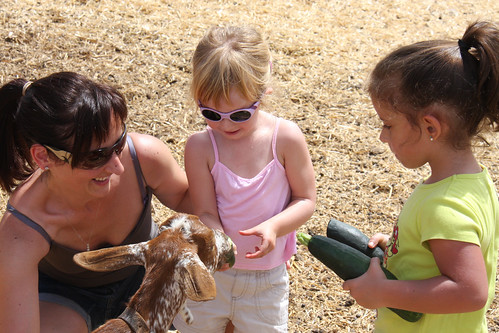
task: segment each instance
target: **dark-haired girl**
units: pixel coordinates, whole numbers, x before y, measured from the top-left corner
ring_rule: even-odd
[[[486,312],[494,297],[499,237],[499,207],[496,189],[486,167],[476,160],[472,150],[473,141],[485,129],[497,130],[499,117],[499,30],[495,24],[488,22],[477,22],[470,25],[460,41],[426,41],[403,47],[391,53],[377,64],[371,76],[368,88],[374,107],[384,125],[379,139],[388,145],[399,161],[407,168],[417,168],[428,163],[432,173],[421,181],[403,207],[391,237],[379,234],[371,237],[371,246],[380,245],[385,248],[384,265],[398,277],[399,281],[387,280],[381,270],[377,259],[373,259],[367,273],[358,278],[344,282],[344,287],[362,306],[379,309],[375,332],[487,332]],[[385,307],[405,309],[424,313],[422,319],[414,323],[405,321]]]

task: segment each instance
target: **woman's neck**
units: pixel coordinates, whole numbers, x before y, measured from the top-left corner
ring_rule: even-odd
[[[72,188],[67,186],[64,183],[62,186],[50,179],[50,174],[46,172],[43,172],[38,178],[39,185],[45,193],[46,202],[48,206],[57,207],[57,210],[71,212],[76,212],[84,214],[91,213],[95,213],[96,209],[102,205],[102,199],[97,199],[89,196],[84,193],[80,193]]]

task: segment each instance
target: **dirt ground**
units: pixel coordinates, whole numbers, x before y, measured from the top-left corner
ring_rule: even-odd
[[[495,0],[420,0],[416,1],[402,0],[274,0],[191,1],[179,0],[66,0],[1,0],[0,8],[0,84],[17,77],[33,80],[58,71],[77,71],[94,79],[114,85],[125,94],[130,107],[129,129],[155,135],[168,144],[181,165],[185,141],[191,133],[203,129],[204,124],[188,94],[191,55],[197,42],[207,28],[215,24],[250,24],[256,26],[267,36],[273,55],[275,93],[267,107],[268,111],[295,121],[305,134],[316,171],[318,201],[315,215],[299,230],[324,235],[330,217],[353,224],[369,235],[379,231],[389,233],[403,203],[427,169],[407,170],[394,159],[388,148],[378,140],[380,125],[363,87],[369,71],[382,56],[397,46],[427,39],[454,39],[461,37],[467,24],[478,19],[499,20],[499,2]],[[300,246],[290,271],[291,285],[289,323],[290,332],[372,332],[375,312],[361,307],[341,288],[341,280]],[[490,136],[491,147],[476,149],[480,161],[487,166],[499,188],[498,140]],[[487,314],[490,332],[499,332],[499,308],[497,298]],[[156,202],[153,214],[158,222],[171,213]],[[8,197],[0,191],[0,208],[4,209]]]

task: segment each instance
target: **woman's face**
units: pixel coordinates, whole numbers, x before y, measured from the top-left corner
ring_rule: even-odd
[[[70,186],[76,191],[81,188],[83,192],[87,192],[90,196],[97,197],[102,197],[106,195],[110,192],[113,183],[117,181],[120,175],[124,173],[124,168],[121,159],[122,152],[119,156],[114,152],[111,157],[106,163],[99,167],[93,169],[75,168],[71,168],[70,164],[66,163],[60,163],[60,160],[54,161],[50,167],[52,177],[57,180],[61,180],[64,186]],[[110,126],[109,136],[100,144],[94,142],[91,147],[91,150],[113,146],[123,134],[123,128],[121,123],[117,123],[114,119]]]

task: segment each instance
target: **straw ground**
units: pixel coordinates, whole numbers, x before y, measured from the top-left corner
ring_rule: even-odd
[[[0,5],[0,84],[18,76],[33,80],[57,71],[77,71],[94,79],[114,85],[125,94],[130,108],[129,129],[157,136],[169,145],[179,163],[183,163],[183,147],[189,134],[202,129],[204,125],[188,95],[191,56],[196,43],[208,27],[215,24],[253,24],[268,37],[273,53],[275,92],[265,107],[271,112],[295,121],[306,135],[316,172],[318,201],[315,215],[299,230],[323,235],[331,217],[353,224],[368,234],[380,231],[389,233],[404,201],[427,169],[405,170],[378,139],[380,125],[363,88],[367,75],[380,57],[400,45],[433,38],[459,39],[468,23],[478,19],[499,20],[499,2],[492,0],[421,0],[417,1],[403,0],[272,0],[197,1],[177,0],[59,0],[46,1],[24,0],[3,0]],[[372,330],[375,312],[358,306],[341,287],[341,281],[300,246],[290,271],[291,286],[289,332],[367,332]],[[477,148],[478,157],[488,168],[499,187],[498,141],[491,135],[491,147]],[[487,314],[490,332],[499,332],[499,313],[497,299]],[[156,202],[153,215],[158,222],[170,213]],[[8,197],[0,192],[0,208],[4,209]]]

